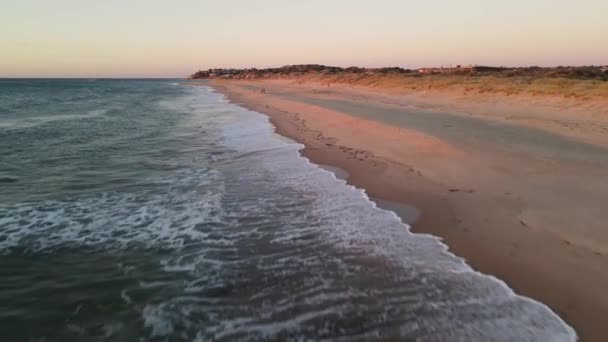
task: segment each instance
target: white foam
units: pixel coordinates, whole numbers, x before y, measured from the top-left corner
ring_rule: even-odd
[[[133,301],[131,297],[127,294],[127,290],[123,290],[121,293],[121,298],[125,303],[125,304],[129,305],[133,303]]]
[[[174,332],[174,328],[171,319],[168,315],[167,311],[163,310],[165,305],[161,304],[162,305],[146,305],[143,310],[142,315],[144,322],[145,326],[151,329],[151,333],[152,337],[162,337],[167,336]]]
[[[218,175],[210,172],[201,172],[196,174],[184,174],[169,178],[158,179],[157,183],[167,185],[166,192],[159,193],[143,191],[135,194],[118,192],[101,194],[91,197],[72,198],[62,201],[47,201],[40,203],[22,203],[15,206],[0,207],[0,225],[3,229],[0,244],[0,253],[7,253],[16,248],[22,248],[36,252],[65,247],[129,248],[141,246],[148,248],[154,246],[173,249],[182,249],[185,239],[204,240],[208,234],[195,228],[199,225],[219,219],[209,213],[221,211],[221,180]],[[185,185],[214,188],[207,191],[197,190],[183,191]]]

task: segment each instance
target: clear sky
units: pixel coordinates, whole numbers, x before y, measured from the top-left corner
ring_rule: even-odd
[[[394,66],[413,67],[460,64],[515,65],[538,65],[542,66],[608,64],[608,0],[305,0],[0,0],[0,77],[184,77],[197,70],[215,67],[265,67],[289,64],[314,63],[343,66]]]

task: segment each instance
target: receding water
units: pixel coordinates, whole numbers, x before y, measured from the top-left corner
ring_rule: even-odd
[[[573,341],[574,332],[544,305],[516,295],[500,281],[472,271],[462,260],[450,254],[435,237],[412,234],[394,213],[377,208],[364,194],[298,155],[302,146],[275,135],[265,116],[233,105],[205,86],[182,85],[172,80],[0,80],[0,322],[2,341],[301,341],[305,340],[508,341]]]

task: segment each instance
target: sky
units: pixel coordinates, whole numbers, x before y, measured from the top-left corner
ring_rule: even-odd
[[[442,0],[154,0],[0,0],[0,77],[185,77],[197,70],[219,67],[275,67],[291,64],[318,64],[367,67],[398,66],[409,68],[463,64],[512,66],[607,65],[608,60],[608,0]]]

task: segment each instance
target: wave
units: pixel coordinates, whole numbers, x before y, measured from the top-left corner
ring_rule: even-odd
[[[90,110],[82,114],[50,114],[43,116],[36,116],[27,118],[7,119],[0,120],[0,129],[13,130],[31,128],[51,123],[66,121],[89,119],[102,116],[108,112],[108,109],[102,108]]]

